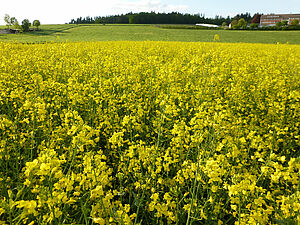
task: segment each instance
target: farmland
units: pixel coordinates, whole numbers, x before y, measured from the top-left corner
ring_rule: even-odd
[[[217,30],[206,30],[184,29],[164,29],[156,26],[148,25],[79,25],[64,24],[60,25],[41,25],[41,31],[19,34],[0,34],[0,41],[36,42],[40,43],[51,42],[59,42],[100,41],[172,41],[195,42],[212,42],[217,33],[220,37],[219,42],[232,43],[265,43],[276,44],[277,42],[281,43],[300,44],[300,31],[251,31]]]
[[[283,44],[253,44],[118,41],[114,42],[95,42],[28,44],[0,42],[0,224],[220,224],[297,224],[300,220],[300,194],[299,190],[300,148],[300,46]]]

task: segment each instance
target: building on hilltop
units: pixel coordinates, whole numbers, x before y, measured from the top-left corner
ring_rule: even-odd
[[[300,22],[300,14],[270,14],[268,15],[262,15],[260,19],[260,25],[263,26],[272,26],[276,25],[277,22],[288,21],[289,26],[293,20],[299,20]]]

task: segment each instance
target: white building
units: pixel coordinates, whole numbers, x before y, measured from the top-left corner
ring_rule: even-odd
[[[220,26],[213,24],[196,24],[196,26],[199,26],[213,28],[217,28]]]

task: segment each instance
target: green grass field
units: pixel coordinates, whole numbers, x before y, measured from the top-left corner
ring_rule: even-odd
[[[44,25],[40,27],[41,31],[19,34],[0,34],[0,41],[36,42],[53,42],[70,41],[74,42],[85,41],[116,41],[120,40],[139,41],[175,41],[198,42],[212,42],[216,33],[220,36],[220,42],[237,43],[237,42],[254,43],[281,43],[300,44],[300,31],[243,31],[221,30],[209,30],[187,29],[166,29],[150,25],[79,25],[61,24],[63,25]],[[5,28],[3,25],[1,28]]]

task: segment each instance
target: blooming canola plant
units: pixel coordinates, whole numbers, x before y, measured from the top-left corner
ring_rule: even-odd
[[[300,148],[299,136],[300,126],[300,46],[292,45],[156,42],[84,42],[76,43],[22,44],[0,42],[0,224],[187,224],[297,224],[300,220],[300,194],[299,190]]]

